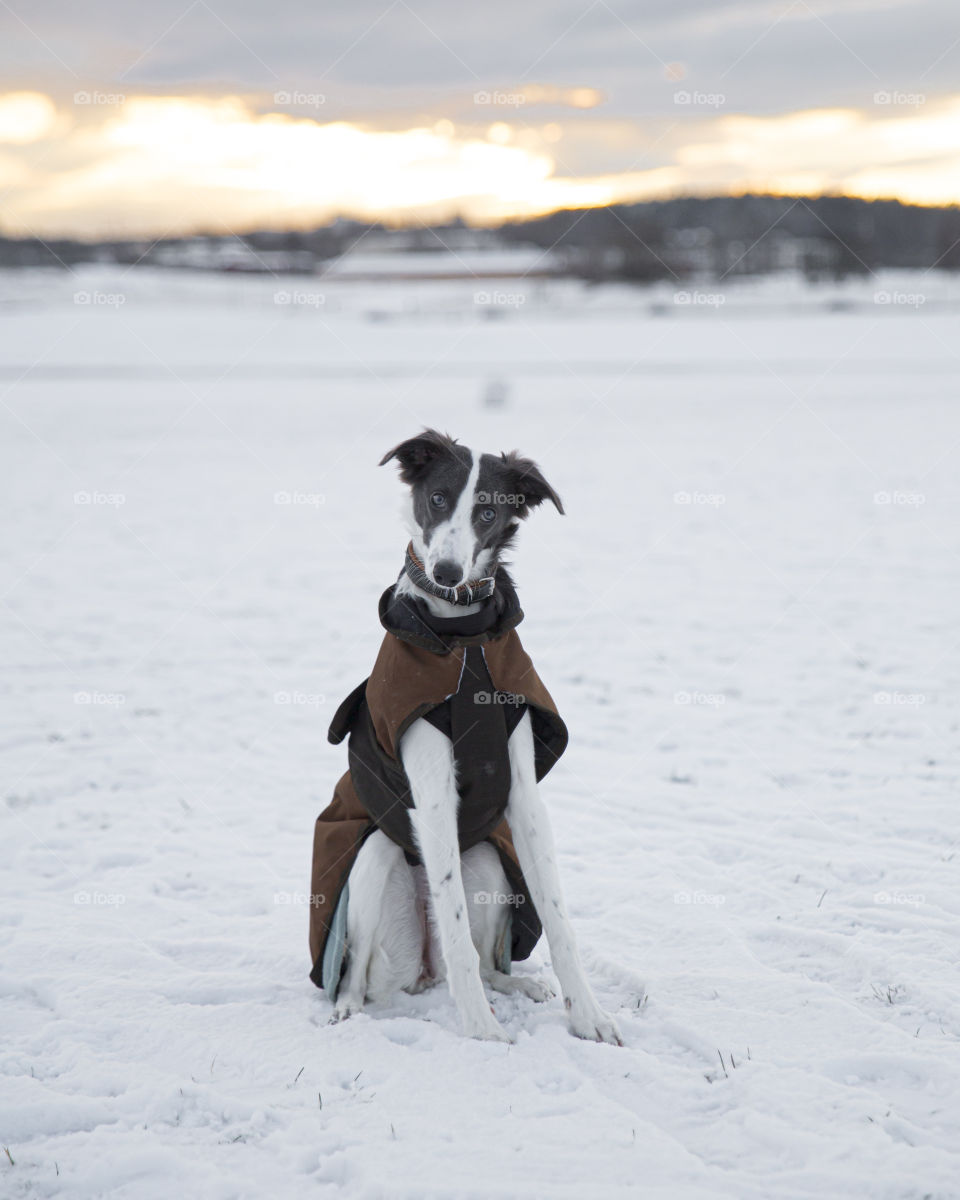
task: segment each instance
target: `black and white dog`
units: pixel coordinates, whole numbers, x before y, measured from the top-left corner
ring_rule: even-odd
[[[351,950],[333,1016],[339,1021],[362,1009],[365,999],[385,999],[400,987],[413,992],[427,979],[446,977],[466,1035],[489,1040],[510,1041],[485,996],[484,985],[545,1001],[553,992],[530,977],[512,976],[497,969],[494,948],[501,943],[504,906],[482,902],[482,897],[509,891],[504,868],[489,841],[459,853],[457,766],[451,739],[422,717],[403,732],[398,749],[414,803],[409,815],[423,864],[412,867],[397,844],[378,829],[365,840],[350,871],[346,935]],[[396,459],[410,491],[407,513],[415,570],[405,572],[393,591],[420,600],[441,621],[477,612],[482,601],[451,603],[452,590],[479,580],[478,597],[486,594],[523,517],[547,499],[562,513],[561,500],[533,462],[520,456],[477,453],[429,429],[386,454],[380,464]],[[538,792],[531,718],[527,710],[508,737],[509,795],[505,812],[527,888],[545,931],[572,1033],[587,1039],[622,1045],[616,1022],[599,1007],[581,965],[574,934],[563,900],[548,812]],[[431,919],[425,926],[422,914],[428,898]],[[470,936],[463,936],[466,911]]]

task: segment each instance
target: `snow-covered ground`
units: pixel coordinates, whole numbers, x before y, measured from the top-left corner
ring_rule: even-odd
[[[788,280],[739,286],[719,301],[563,284],[361,285],[99,269],[0,276],[3,784],[0,932],[0,1148],[0,1190],[5,1197],[572,1197],[949,1199],[960,1196],[960,896],[958,889],[959,289],[944,277],[889,277],[813,293]],[[324,737],[335,703],[368,672],[380,638],[375,601],[400,568],[399,482],[376,459],[426,422],[491,451],[518,447],[539,460],[570,514],[537,513],[524,529],[515,563],[527,619],[520,633],[573,732],[570,750],[546,783],[568,900],[597,993],[624,1030],[623,1050],[569,1038],[560,1003],[494,998],[512,1047],[462,1040],[446,989],[407,997],[331,1028],[329,1003],[308,981],[306,898],[312,826],[346,760]],[[525,970],[550,971],[544,943]]]

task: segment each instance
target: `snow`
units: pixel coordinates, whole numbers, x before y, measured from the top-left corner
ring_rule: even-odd
[[[469,282],[381,286],[326,282],[323,304],[275,300],[314,283],[98,268],[0,275],[0,454],[8,514],[2,530],[3,792],[0,928],[0,1133],[4,1197],[609,1197],[946,1199],[960,1196],[960,1011],[957,878],[958,684],[957,290],[947,276],[878,279],[823,292],[772,280],[725,289],[723,304],[672,303],[671,292],[504,282],[496,320]],[[375,601],[400,567],[399,483],[377,458],[426,422],[486,449],[521,448],[539,461],[569,512],[535,514],[515,555],[527,647],[571,728],[571,748],[546,782],[566,893],[591,980],[626,1036],[624,1049],[580,1042],[566,1034],[561,1002],[493,997],[512,1047],[463,1040],[446,989],[396,1000],[329,1028],[330,1004],[307,980],[306,906],[312,826],[346,760],[324,737],[335,704],[369,671],[379,640]],[[930,304],[875,301],[877,292],[930,297]],[[544,943],[523,971],[550,974]]]

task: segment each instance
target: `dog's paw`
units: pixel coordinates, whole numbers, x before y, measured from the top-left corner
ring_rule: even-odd
[[[545,982],[534,978],[518,976],[516,990],[536,1002],[541,1003],[553,998],[555,994],[554,990]]]
[[[465,1035],[474,1039],[512,1044],[513,1040],[490,1012],[489,1018],[479,1018],[475,1020],[463,1020],[463,1028]]]
[[[342,997],[338,1001],[328,1022],[329,1025],[334,1025],[340,1023],[361,1012],[363,1007],[363,1000],[358,1001],[349,997]]]
[[[616,1021],[602,1010],[594,1003],[588,1004],[574,1004],[568,999],[564,1002],[568,1013],[570,1031],[575,1036],[585,1040],[590,1040],[623,1047],[623,1041]]]

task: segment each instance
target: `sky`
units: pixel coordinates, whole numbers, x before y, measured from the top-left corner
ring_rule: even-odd
[[[462,5],[438,0],[353,0],[352,4],[288,0],[161,0],[140,6],[108,0],[0,0],[0,232],[8,235],[150,237],[188,232],[311,227],[339,216],[413,224],[459,216],[478,225],[570,207],[688,194],[840,192],[929,204],[960,202],[960,9],[955,0],[537,0]]]

